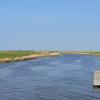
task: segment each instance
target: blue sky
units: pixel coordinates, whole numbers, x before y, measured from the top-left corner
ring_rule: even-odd
[[[100,0],[0,0],[0,50],[100,50],[100,42],[99,44],[100,38]]]

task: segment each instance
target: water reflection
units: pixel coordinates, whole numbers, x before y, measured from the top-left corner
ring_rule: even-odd
[[[93,87],[93,90],[96,92],[100,92],[100,86],[98,87]]]

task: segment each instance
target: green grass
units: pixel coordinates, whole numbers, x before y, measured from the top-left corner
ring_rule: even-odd
[[[21,51],[20,50],[18,51],[0,51],[0,56],[1,60],[3,58],[12,58],[12,59],[16,57],[27,56],[27,55],[36,54],[40,54],[42,52],[36,51],[23,51],[25,50]],[[84,53],[95,54],[93,55],[97,54],[100,54],[100,51],[79,51],[79,53]],[[50,52],[51,52],[51,51],[50,50]],[[52,50],[52,52],[53,52],[53,51]]]
[[[70,54],[75,54],[73,53],[77,54],[77,53],[81,54],[81,53],[85,54],[96,55],[100,55],[100,51],[95,51],[91,50],[89,51],[66,51],[63,53],[67,54],[65,53]]]
[[[34,51],[0,51],[0,58],[13,58],[18,57],[25,56],[33,54],[40,54],[40,52]]]
[[[84,51],[81,53],[85,53],[94,54],[100,54],[100,51]]]

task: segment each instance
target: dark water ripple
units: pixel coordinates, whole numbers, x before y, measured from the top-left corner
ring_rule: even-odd
[[[93,72],[96,70],[100,70],[100,57],[92,56],[72,55],[63,55],[65,56],[38,59],[39,60],[33,60],[22,62],[13,63],[5,64],[0,64],[0,100],[100,100],[100,92],[99,88],[98,90],[93,89],[92,82],[93,84]]]

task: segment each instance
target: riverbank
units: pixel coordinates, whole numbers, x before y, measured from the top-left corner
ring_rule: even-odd
[[[46,52],[41,51],[43,52],[31,51],[1,51],[0,54],[0,63],[6,63],[11,62],[22,61],[26,60],[37,59],[43,57],[47,57],[58,56],[61,54],[58,52],[48,52],[44,51]]]
[[[0,51],[0,63],[6,63],[20,61],[28,60],[41,58],[44,57],[59,56],[59,55],[72,54],[83,55],[87,55],[100,56],[100,51],[58,51],[60,52],[56,51]]]
[[[96,56],[100,56],[100,51],[65,51],[61,53],[64,54],[71,54],[84,55],[91,55]]]

